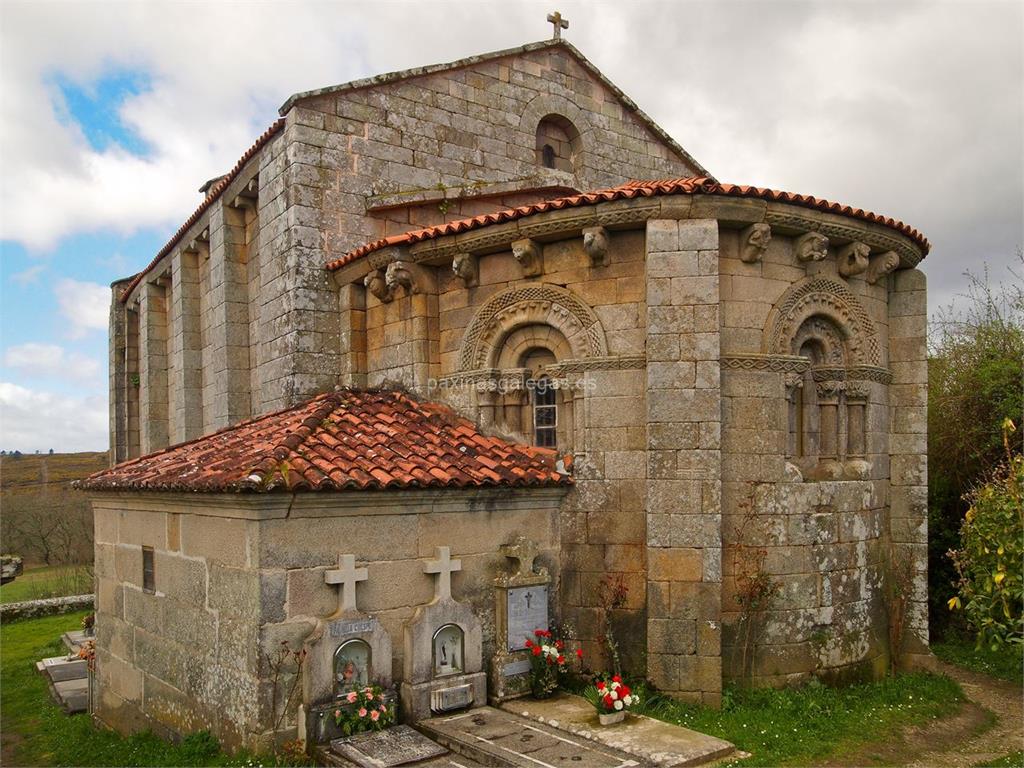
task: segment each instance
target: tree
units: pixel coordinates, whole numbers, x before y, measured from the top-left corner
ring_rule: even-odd
[[[932,320],[929,362],[928,454],[929,510],[929,590],[932,627],[940,635],[949,620],[947,601],[953,596],[958,576],[947,553],[960,547],[959,532],[969,505],[963,497],[1003,459],[1002,423],[1007,418],[1019,421],[1024,405],[1022,390],[1022,362],[1024,358],[1024,283],[1019,279],[993,288],[986,270],[981,277],[968,273],[968,289],[959,306],[943,309]],[[1011,449],[1020,454],[1019,440]],[[1020,250],[1017,257],[1024,263]]]

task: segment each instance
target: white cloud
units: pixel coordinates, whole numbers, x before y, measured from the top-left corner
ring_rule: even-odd
[[[34,283],[46,267],[42,264],[37,264],[21,271],[10,275],[10,280],[15,283],[21,286],[25,286]]]
[[[69,352],[62,347],[54,344],[48,344],[31,342],[9,347],[4,353],[3,362],[5,366],[16,370],[27,376],[38,377],[55,377],[80,381],[96,380],[101,371],[101,364],[97,359],[75,352]]]
[[[107,404],[105,395],[68,396],[42,391],[35,391],[7,382],[0,382],[0,446],[9,451],[14,450],[30,453],[37,450],[44,452],[51,448],[58,452],[97,451],[106,450],[109,441],[107,421]]]
[[[66,334],[68,338],[75,339],[81,338],[93,330],[107,330],[111,293],[108,287],[99,284],[64,278],[55,283],[54,289],[60,312],[69,322]]]
[[[571,25],[565,36],[722,180],[771,186],[826,197],[902,219],[926,232],[935,248],[925,265],[934,297],[957,291],[964,266],[1009,263],[1022,236],[1022,58],[1020,42],[1022,7],[1019,3],[823,2],[752,3],[668,2],[618,3],[566,0],[562,9]],[[131,4],[90,0],[64,5],[8,0],[0,29],[0,150],[5,166],[0,182],[0,235],[40,250],[67,236],[107,228],[126,233],[146,227],[176,228],[201,201],[195,189],[205,180],[226,170],[276,115],[276,107],[294,92],[397,69],[444,61],[548,37],[547,9],[534,3],[483,2],[207,3],[198,17],[195,5],[160,0]],[[114,146],[94,150],[76,125],[61,121],[54,75],[87,88],[105,74],[118,71],[142,73],[153,87],[119,105],[119,118],[152,150],[142,158]],[[132,254],[135,269],[144,266],[153,254]]]

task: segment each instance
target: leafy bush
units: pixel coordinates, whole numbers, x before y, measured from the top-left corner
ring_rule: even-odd
[[[1024,458],[1010,451],[1009,435],[1015,431],[1013,423],[1007,418],[1003,429],[1007,460],[995,469],[986,482],[967,495],[970,505],[961,528],[961,548],[950,553],[959,577],[958,594],[949,600],[950,608],[963,610],[967,622],[977,634],[978,645],[987,645],[994,651],[1004,644],[1024,645],[1024,581],[1021,571],[1024,554]]]
[[[929,325],[928,407],[929,605],[933,637],[942,635],[952,614],[944,607],[958,578],[947,552],[960,546],[959,531],[967,506],[963,496],[1004,457],[1000,426],[1005,418],[1016,418],[1024,409],[1024,393],[1021,386],[1021,361],[1024,357],[1024,285],[1020,273],[1024,268],[1024,257],[1018,252],[1019,268],[1011,270],[1011,280],[990,282],[987,272],[980,276],[968,274],[966,294],[959,296],[956,303],[936,313]]]

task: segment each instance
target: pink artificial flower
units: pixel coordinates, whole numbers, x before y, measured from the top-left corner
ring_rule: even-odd
[[[361,707],[358,711],[358,715],[360,718],[368,716],[367,715],[367,710],[365,707]]]
[[[374,699],[374,695],[371,690],[366,693],[366,697],[368,701],[372,701]]]
[[[387,708],[386,704],[382,704],[379,706],[379,710],[382,712],[386,712]]]
[[[353,703],[357,700],[358,696],[357,692],[351,690],[347,695],[346,699],[348,703]]]
[[[340,717],[341,716],[341,712],[340,709],[336,709],[334,713],[334,715],[336,719]]]
[[[379,710],[375,710],[370,713],[371,720],[375,722],[379,720],[380,714]]]

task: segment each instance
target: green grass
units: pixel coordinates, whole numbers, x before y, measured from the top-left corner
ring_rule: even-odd
[[[955,682],[945,677],[926,674],[911,674],[874,683],[843,688],[831,688],[819,684],[784,690],[762,689],[754,690],[726,689],[721,711],[657,697],[645,709],[645,714],[728,740],[752,756],[734,763],[741,766],[813,765],[871,743],[882,741],[905,725],[921,723],[957,712],[964,698],[962,691]]]
[[[1024,684],[1024,646],[1016,645],[1005,646],[999,650],[993,652],[988,646],[976,650],[974,639],[950,634],[940,642],[933,642],[930,647],[938,658],[948,663],[1018,684]]]
[[[0,604],[45,598],[90,593],[93,589],[90,569],[86,566],[46,566],[26,570],[13,581],[0,587]]]
[[[1024,751],[1018,750],[995,760],[976,764],[975,768],[1020,768],[1024,767]]]
[[[1024,765],[1024,751],[1019,750],[1003,757],[992,761],[977,764],[974,768],[1022,768]]]
[[[217,743],[207,732],[185,737],[180,745],[169,744],[149,732],[124,738],[113,732],[94,727],[87,713],[67,717],[50,699],[45,682],[34,666],[41,657],[58,655],[64,651],[59,639],[62,632],[79,627],[85,611],[71,614],[4,623],[0,630],[0,687],[3,697],[0,712],[0,731],[3,735],[5,764],[24,766],[183,766],[258,765],[259,760],[246,755],[227,756],[220,751]]]

